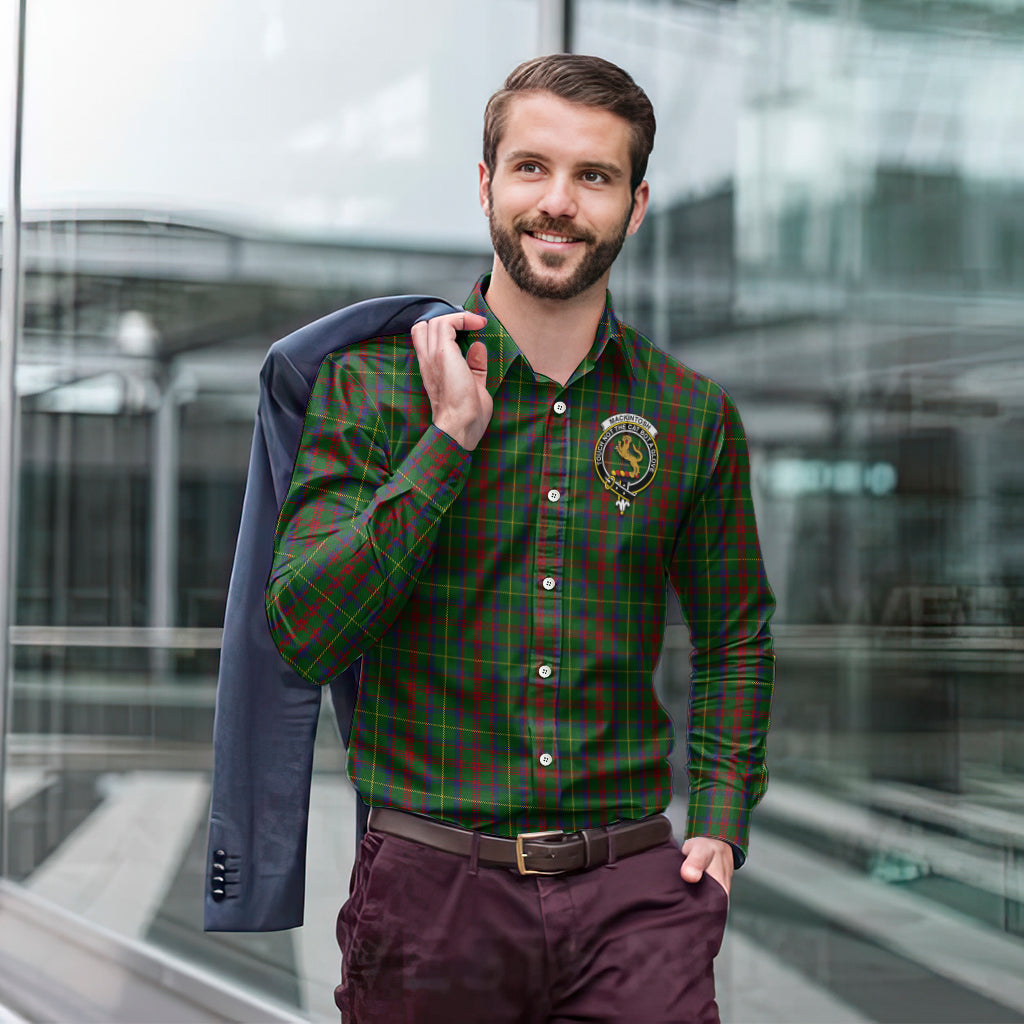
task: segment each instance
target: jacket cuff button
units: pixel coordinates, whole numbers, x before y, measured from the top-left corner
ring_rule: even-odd
[[[211,894],[214,901],[218,902],[222,901],[225,897],[225,892],[222,888],[213,889]]]

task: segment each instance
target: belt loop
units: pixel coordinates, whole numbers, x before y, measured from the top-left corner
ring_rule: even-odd
[[[616,859],[617,861],[615,846],[615,835],[612,828],[608,827],[605,829],[608,845],[608,852],[607,867],[614,868],[617,866]]]
[[[584,849],[584,858],[583,869],[586,870],[590,868],[592,864],[592,848],[589,828],[579,831],[583,841]]]
[[[469,874],[474,877],[478,876],[480,835],[479,831],[473,830],[470,839],[471,846],[469,864]]]

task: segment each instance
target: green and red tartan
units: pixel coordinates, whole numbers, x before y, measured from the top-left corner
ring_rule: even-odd
[[[689,743],[690,835],[719,836],[745,851],[751,810],[766,790],[765,744],[775,666],[768,623],[774,604],[762,563],[750,493],[746,444],[736,408],[720,386],[680,364],[616,318],[608,301],[591,352],[564,386],[536,374],[485,303],[486,277],[477,284],[465,307],[488,317],[487,328],[459,336],[464,353],[473,340],[485,341],[494,414],[478,448],[470,454],[434,425],[410,338],[403,333],[350,347],[324,360],[309,404],[291,485],[280,516],[266,603],[271,629],[284,658],[307,680],[324,684],[361,655],[363,666],[348,759],[349,778],[369,804],[393,806],[502,836],[554,828],[572,830],[660,812],[672,797],[673,722],[657,698],[651,680],[663,645],[667,581],[678,593],[694,647]]]

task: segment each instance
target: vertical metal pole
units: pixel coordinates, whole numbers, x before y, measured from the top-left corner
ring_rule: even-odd
[[[538,0],[538,45],[537,52],[541,54],[568,52],[570,20],[569,9],[569,0]]]
[[[7,212],[4,220],[2,278],[0,282],[0,877],[7,874],[8,837],[5,792],[8,729],[10,725],[10,695],[12,598],[14,585],[12,566],[16,511],[14,507],[16,459],[15,445],[18,407],[15,380],[16,347],[20,324],[21,156],[26,7],[27,0],[18,0],[16,7],[16,50],[11,149],[10,187]]]
[[[169,368],[157,376],[160,388],[160,400],[152,421],[151,496],[152,500],[150,558],[150,606],[149,623],[151,627],[164,628],[173,625],[173,607],[175,588],[177,517],[178,431],[177,427],[178,407],[172,375]]]
[[[167,629],[175,624],[175,602],[177,590],[178,526],[179,424],[180,409],[173,362],[169,362],[156,376],[160,389],[160,403],[153,415],[152,425],[151,494],[150,595],[149,626]],[[151,661],[152,670],[161,676],[168,670],[170,662],[166,649],[154,648]]]

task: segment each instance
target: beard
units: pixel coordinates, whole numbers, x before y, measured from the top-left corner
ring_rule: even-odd
[[[524,216],[514,219],[510,229],[499,223],[495,215],[493,197],[489,190],[489,228],[495,253],[511,279],[523,292],[536,298],[566,300],[576,297],[596,283],[612,265],[625,241],[632,205],[620,228],[614,235],[600,240],[591,233],[582,231],[570,221],[543,218],[532,220]],[[556,234],[576,239],[586,246],[584,256],[574,271],[567,278],[549,280],[537,274],[531,266],[521,241],[521,235],[526,232]],[[541,253],[540,260],[544,266],[557,270],[566,264],[571,256],[553,253]]]

